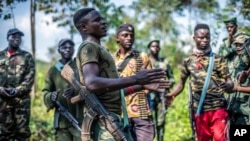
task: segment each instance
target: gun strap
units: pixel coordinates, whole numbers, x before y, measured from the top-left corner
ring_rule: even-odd
[[[118,72],[122,72],[132,57],[138,58],[137,57],[137,53],[134,49],[124,60],[118,68],[117,67]]]
[[[123,122],[124,120],[123,127],[126,128],[129,124],[128,116],[127,112],[125,100],[124,94],[124,90],[122,89],[120,89],[120,93],[121,97],[122,109],[124,118]]]
[[[199,116],[201,112],[202,106],[203,108],[203,103],[205,99],[206,93],[207,90],[210,82],[212,72],[214,64],[214,56],[215,56],[213,52],[211,50],[210,55],[209,64],[207,73],[204,84],[201,95],[198,106],[196,113],[196,115],[198,115]]]

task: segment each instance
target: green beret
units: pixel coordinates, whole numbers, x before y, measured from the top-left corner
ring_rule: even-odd
[[[236,17],[226,20],[224,20],[225,25],[226,24],[231,24],[229,23],[234,24],[236,25],[237,23],[237,18]]]

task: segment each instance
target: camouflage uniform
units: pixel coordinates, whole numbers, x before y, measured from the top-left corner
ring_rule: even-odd
[[[77,104],[73,104],[68,100],[64,97],[62,96],[64,89],[71,85],[61,76],[61,70],[64,66],[59,60],[58,63],[51,67],[48,72],[46,76],[45,83],[45,85],[42,91],[44,95],[44,102],[47,108],[50,109],[54,108],[54,103],[51,99],[51,95],[53,91],[56,91],[60,89],[57,99],[62,105],[65,108],[74,116],[79,123],[80,127],[83,120],[83,107],[82,103]],[[56,110],[55,109],[54,118],[54,127],[56,130],[56,140],[59,141],[81,141],[81,134],[78,130],[74,128],[70,122]],[[76,63],[72,60],[67,63],[71,66],[72,70],[76,70]],[[79,78],[78,73],[77,71],[75,78]]]
[[[239,85],[237,83],[237,74],[242,71],[248,69],[250,64],[249,60],[249,56],[245,50],[243,51],[242,55],[237,55],[236,50],[235,44],[230,45],[228,36],[227,38],[223,39],[223,44],[220,46],[218,54],[223,57],[226,61],[228,66],[231,78],[235,84],[235,85]],[[249,100],[249,96],[245,94],[242,92],[234,92],[227,95],[226,95],[228,103],[228,107],[230,115],[231,124],[245,124],[250,125],[250,113],[249,115],[250,109]],[[239,36],[245,36],[247,37],[248,35],[242,32],[238,31],[233,35],[234,39]],[[225,22],[225,24],[231,23],[236,25],[236,18],[234,18],[227,21],[223,21]],[[248,85],[250,82],[246,82],[242,85]]]
[[[165,112],[161,101],[161,97],[162,93],[150,92],[149,95],[149,100],[151,104],[150,105],[152,111],[154,115],[154,121],[156,124],[156,129],[158,141],[163,141],[164,131],[165,120],[166,112],[167,107],[164,104],[165,108]],[[149,55],[153,68],[160,68],[165,69],[166,75],[168,80],[170,81],[172,86],[173,86],[175,82],[173,72],[171,67],[167,60],[163,58],[158,59],[160,60],[155,60],[153,56],[151,55]],[[165,91],[169,91],[168,89]]]
[[[240,92],[234,92],[234,93],[229,95],[228,97],[229,105],[229,109],[231,116],[231,123],[236,125],[241,124],[246,125],[250,125],[250,104],[249,106],[250,101],[250,97],[248,93]],[[235,85],[248,86],[250,85],[250,83],[249,79],[242,84],[238,84],[237,80],[238,76],[238,74],[244,70],[245,70],[249,69],[250,65],[250,60],[248,55],[245,49],[244,48],[242,54],[239,55],[235,53],[232,57],[232,60],[228,62],[229,69],[230,67],[231,69],[229,70],[232,80],[234,81]],[[246,38],[250,38],[243,34],[241,35],[236,36],[234,43],[238,42],[238,39],[242,38],[240,37]]]
[[[0,86],[7,88],[15,88],[19,91],[15,97],[8,98],[10,97],[0,97],[0,140],[6,140],[10,141],[15,139],[21,141],[28,141],[31,134],[29,126],[30,116],[30,96],[29,94],[32,88],[34,82],[35,70],[35,63],[33,59],[31,54],[21,49],[17,49],[15,53],[11,55],[8,52],[8,48],[7,48],[0,52]]]

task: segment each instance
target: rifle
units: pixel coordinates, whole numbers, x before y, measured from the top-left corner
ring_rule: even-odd
[[[195,135],[195,122],[193,118],[193,104],[192,91],[191,84],[189,81],[188,90],[188,98],[189,112],[190,125],[192,132],[191,140],[194,141],[195,141],[196,136]]]
[[[70,101],[74,103],[75,101],[84,100],[88,108],[88,110],[82,124],[82,130],[81,135],[82,133],[82,141],[90,141],[91,137],[90,132],[91,134],[91,129],[94,119],[98,118],[98,119],[105,128],[109,131],[116,141],[127,141],[126,137],[122,131],[119,127],[117,123],[117,121],[104,107],[100,102],[96,95],[87,91],[86,87],[82,86],[78,80],[74,77],[74,72],[71,67],[67,64],[65,64],[63,70],[62,68],[61,74],[75,89],[79,91],[79,95],[77,97],[73,97]]]
[[[248,48],[247,47],[250,43],[250,39],[247,39],[243,45],[242,46],[246,51],[249,57],[250,57],[250,53]]]
[[[69,121],[73,126],[74,127],[79,131],[81,131],[81,129],[78,125],[78,122],[66,108],[62,106],[60,102],[56,100],[55,102],[57,109],[57,111]]]
[[[161,104],[162,108],[164,114],[167,112],[166,103],[165,93],[160,93],[160,98],[161,102],[162,106]],[[170,93],[168,92],[170,91],[166,90],[167,93]]]

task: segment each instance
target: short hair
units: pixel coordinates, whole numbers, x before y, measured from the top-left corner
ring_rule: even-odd
[[[153,42],[155,42],[159,44],[160,44],[160,41],[158,40],[153,40],[149,42],[147,47],[149,48]]]
[[[204,24],[200,23],[202,24],[197,24],[194,29],[194,33],[195,32],[199,29],[206,29],[210,31],[209,26],[206,24]]]
[[[84,17],[90,12],[96,9],[93,8],[83,8],[79,10],[73,15],[73,21],[76,28],[78,28],[79,24],[82,22],[84,22]]]

